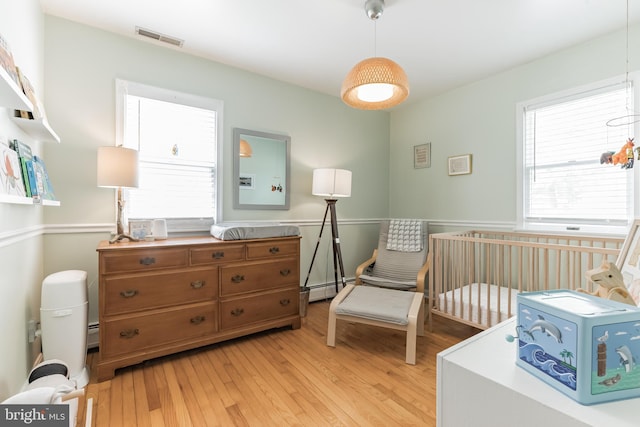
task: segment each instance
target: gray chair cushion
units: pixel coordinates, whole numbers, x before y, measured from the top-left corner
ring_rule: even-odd
[[[381,277],[377,277],[365,274],[362,274],[359,276],[363,284],[394,289],[401,290],[407,290],[412,289],[416,287],[416,280],[406,281],[389,280],[389,279]]]
[[[338,314],[349,315],[374,320],[383,321],[400,325],[408,325],[407,315],[415,293],[413,292],[399,292],[396,290],[366,286],[356,286],[351,292],[337,307],[335,311]]]
[[[411,287],[415,287],[417,274],[425,262],[427,254],[427,222],[423,223],[422,231],[423,249],[418,252],[404,252],[389,250],[386,249],[388,237],[389,221],[381,221],[376,261],[371,271],[365,271],[366,276],[377,278],[378,282],[396,283],[395,288],[403,289],[407,289],[406,283],[413,283]],[[368,283],[376,285],[373,282]]]

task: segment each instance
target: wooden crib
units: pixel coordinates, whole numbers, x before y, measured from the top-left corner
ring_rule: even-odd
[[[429,327],[435,314],[482,329],[486,329],[516,314],[516,293],[563,288],[572,289],[582,288],[591,291],[594,285],[585,278],[586,271],[600,265],[603,260],[615,261],[624,242],[623,238],[587,236],[575,236],[518,232],[466,231],[462,232],[433,234],[429,236],[429,250],[434,259],[429,274]]]

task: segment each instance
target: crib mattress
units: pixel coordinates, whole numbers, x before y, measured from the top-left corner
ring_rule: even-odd
[[[509,318],[509,289],[505,287],[494,285],[495,284],[488,285],[484,283],[473,283],[454,290],[439,294],[438,311],[448,314],[472,323],[484,326],[494,325]],[[510,298],[512,315],[515,315],[517,307],[517,291],[512,289]],[[498,309],[498,294],[500,294],[500,305]],[[478,296],[480,293],[480,299],[478,305]]]
[[[274,223],[219,223],[211,226],[210,232],[212,236],[222,240],[234,240],[255,239],[294,236],[300,235],[298,226],[285,225]]]

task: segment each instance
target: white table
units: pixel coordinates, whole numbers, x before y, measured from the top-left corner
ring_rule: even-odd
[[[509,344],[504,337],[509,334],[515,335],[515,318],[512,318],[437,354],[437,427],[444,427],[540,427],[571,427],[576,426],[633,427],[640,426],[640,398],[597,404],[589,406],[581,405],[516,365],[517,340]]]

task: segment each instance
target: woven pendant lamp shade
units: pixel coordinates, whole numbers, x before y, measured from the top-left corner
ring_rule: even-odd
[[[409,94],[409,86],[407,77],[404,71],[398,64],[391,60],[383,57],[373,57],[364,60],[355,65],[346,77],[343,83],[341,91],[341,97],[346,104],[357,109],[370,110],[376,110],[390,108],[399,104],[405,100]],[[370,84],[387,84],[393,86],[393,92],[390,98],[379,101],[375,101],[369,102],[362,100],[358,97],[358,88]]]

